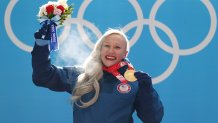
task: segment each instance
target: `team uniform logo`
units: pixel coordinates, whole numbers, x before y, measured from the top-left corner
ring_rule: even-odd
[[[117,90],[121,93],[127,93],[131,91],[131,86],[128,84],[124,83],[120,83],[117,87]]]

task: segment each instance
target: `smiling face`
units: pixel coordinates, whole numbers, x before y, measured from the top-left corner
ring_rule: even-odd
[[[127,45],[127,44],[124,37],[122,35],[114,33],[111,34],[107,36],[106,36],[101,48],[101,59],[104,66],[109,67],[119,62],[126,57],[127,53],[128,53],[126,49]]]

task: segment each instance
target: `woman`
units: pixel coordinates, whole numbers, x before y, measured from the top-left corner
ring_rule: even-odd
[[[140,71],[136,72],[133,72],[134,69],[126,58],[129,51],[129,42],[126,36],[122,31],[114,29],[108,30],[97,42],[94,49],[83,65],[83,67],[71,66],[73,67],[56,67],[50,63],[48,44],[50,37],[49,25],[43,25],[43,27],[37,32],[35,34],[36,43],[32,52],[33,82],[38,86],[46,87],[54,91],[65,91],[73,95],[72,97],[74,109],[73,113],[74,117],[74,123],[132,123],[133,121],[132,115],[135,110],[139,118],[145,123],[158,123],[162,120],[163,114],[163,106],[157,93],[152,86],[151,77],[145,73]]]

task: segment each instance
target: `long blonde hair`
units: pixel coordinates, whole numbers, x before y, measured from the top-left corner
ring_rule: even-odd
[[[100,55],[102,45],[106,37],[112,34],[118,34],[124,37],[126,42],[126,51],[129,51],[129,42],[127,37],[123,32],[122,30],[118,29],[113,29],[109,28],[104,34],[97,42],[93,50],[90,55],[86,60],[83,66],[84,68],[84,73],[80,74],[78,78],[77,82],[72,94],[72,99],[74,103],[78,106],[82,108],[85,108],[93,104],[97,101],[99,94],[100,90],[99,81],[102,77],[103,76],[102,63]],[[94,97],[87,102],[82,101],[81,97],[86,94],[92,92],[94,92]]]

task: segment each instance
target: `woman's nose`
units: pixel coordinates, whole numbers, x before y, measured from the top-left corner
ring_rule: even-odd
[[[109,48],[109,53],[114,53],[114,48],[112,47]]]

